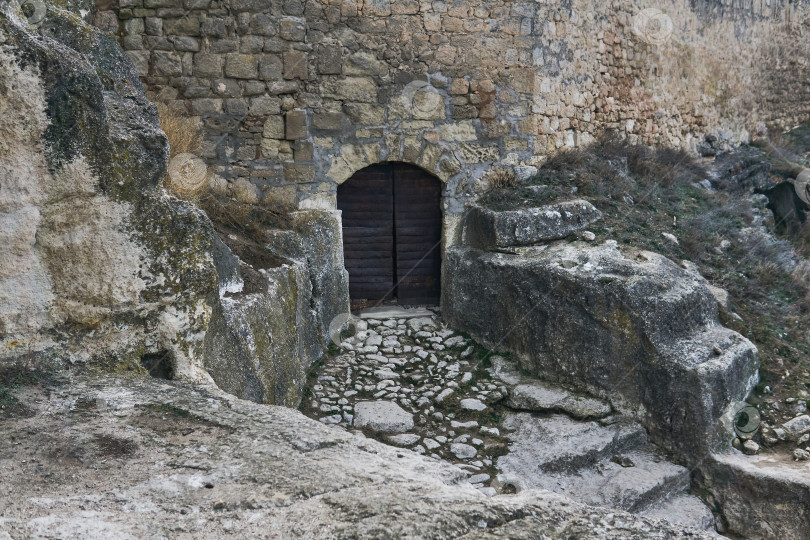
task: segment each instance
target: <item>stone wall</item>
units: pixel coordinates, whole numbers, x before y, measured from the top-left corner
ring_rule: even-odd
[[[662,4],[633,0],[497,1],[339,0],[98,0],[95,23],[118,36],[154,97],[203,120],[208,140],[204,157],[226,180],[250,179],[263,201],[274,206],[334,208],[336,187],[365,165],[387,160],[415,163],[446,183],[444,206],[446,225],[453,225],[465,202],[486,188],[494,169],[507,169],[507,174],[528,175],[551,152],[587,142],[606,129],[614,129],[636,142],[692,147],[711,132],[728,141],[745,140],[764,123],[782,129],[806,118],[810,112],[808,3],[779,0],[670,1]]]

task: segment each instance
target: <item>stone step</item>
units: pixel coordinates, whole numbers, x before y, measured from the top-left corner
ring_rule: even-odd
[[[579,471],[575,474],[557,473],[540,475],[531,480],[537,484],[531,487],[553,491],[589,505],[602,506],[624,511],[639,512],[656,506],[688,489],[690,482],[689,470],[656,456],[649,448],[618,454],[614,458],[601,461],[593,466]]]
[[[607,417],[612,411],[610,404],[596,398],[574,394],[564,389],[538,381],[532,381],[517,385],[510,389],[506,404],[510,408],[517,410],[523,410],[533,412],[562,412],[574,418],[581,419],[597,419]]]
[[[620,422],[609,426],[602,426],[592,421],[577,421],[563,415],[534,415],[530,413],[505,413],[501,426],[510,432],[506,436],[511,442],[508,453],[498,459],[498,467],[504,477],[513,479],[517,487],[529,488],[550,473],[564,473],[573,474],[600,461],[610,459],[613,455],[631,450],[645,444],[647,440],[645,430],[637,424]]]
[[[663,520],[678,526],[688,527],[711,533],[715,533],[715,519],[710,509],[696,496],[686,493],[681,493],[669,499],[642,512],[641,515],[652,519]]]

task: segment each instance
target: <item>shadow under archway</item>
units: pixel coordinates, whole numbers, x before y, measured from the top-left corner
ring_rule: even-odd
[[[342,211],[344,263],[349,275],[349,285],[352,308],[368,307],[385,302],[395,301],[402,305],[438,305],[441,294],[441,248],[442,226],[441,198],[442,184],[439,179],[416,166],[398,162],[389,162],[372,165],[360,170],[337,188],[337,209]]]

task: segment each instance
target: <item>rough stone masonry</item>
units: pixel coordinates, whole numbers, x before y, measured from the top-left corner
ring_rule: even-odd
[[[808,3],[764,0],[654,3],[636,0],[493,1],[361,0],[97,0],[96,25],[117,36],[152,95],[184,114],[201,118],[208,138],[204,158],[238,192],[276,207],[335,209],[335,188],[362,167],[382,161],[402,161],[418,165],[443,180],[446,242],[455,243],[453,232],[464,203],[485,189],[496,174],[530,176],[546,154],[587,142],[607,128],[638,142],[694,148],[706,133],[718,135],[725,142],[744,140],[765,124],[779,128],[793,126],[810,111],[807,58],[810,46],[807,36]]]

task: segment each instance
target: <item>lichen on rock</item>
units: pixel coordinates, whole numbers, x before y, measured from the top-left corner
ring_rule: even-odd
[[[166,136],[160,129],[155,106],[148,101],[132,63],[113,38],[88,25],[77,15],[48,2],[44,18],[36,27],[27,23],[17,3],[9,2],[0,9],[0,168],[0,238],[9,255],[0,259],[0,358],[5,364],[26,360],[56,368],[75,363],[101,365],[109,369],[139,369],[143,359],[152,373],[169,373],[175,378],[210,382],[206,366],[220,365],[225,373],[239,363],[228,348],[212,347],[209,329],[227,328],[227,313],[247,313],[275,344],[263,354],[247,348],[245,362],[258,365],[258,372],[267,374],[263,392],[234,392],[261,401],[297,404],[308,365],[323,352],[308,293],[312,288],[307,261],[264,278],[270,289],[281,287],[270,303],[233,302],[220,295],[221,284],[234,276],[221,275],[230,260],[236,268],[246,265],[223,245],[206,214],[192,203],[169,196],[162,188],[169,152]],[[299,327],[309,328],[315,337],[295,347]],[[151,364],[154,359],[171,364],[165,370]]]

